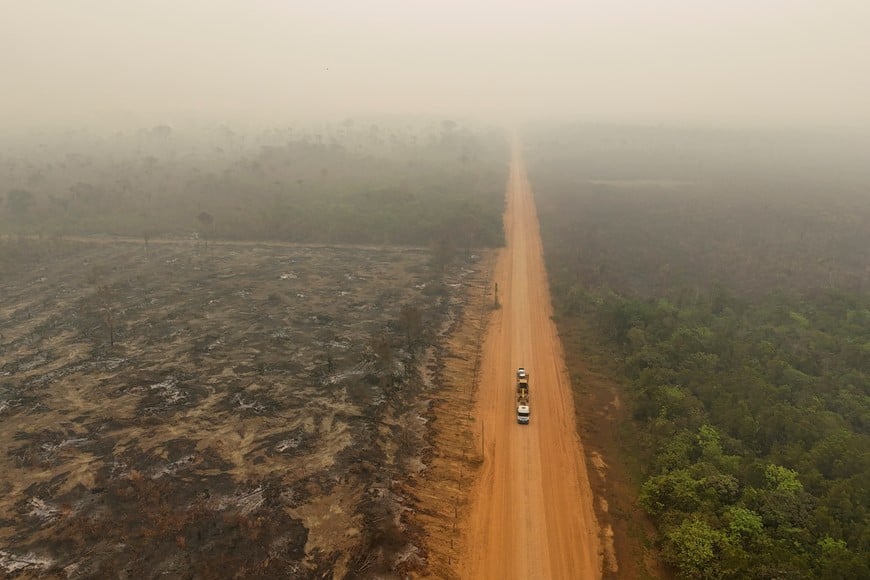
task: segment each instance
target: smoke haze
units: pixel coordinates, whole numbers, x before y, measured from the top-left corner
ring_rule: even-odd
[[[870,123],[870,34],[870,4],[859,0],[787,0],[714,2],[697,0],[541,2],[379,0],[316,2],[264,0],[148,1],[85,0],[74,2],[4,0],[0,25],[0,66],[4,79],[2,123],[6,128],[66,124],[137,124],[189,120],[268,123],[373,114],[415,114],[482,117],[498,120],[566,117],[590,121],[719,125],[867,127]]]

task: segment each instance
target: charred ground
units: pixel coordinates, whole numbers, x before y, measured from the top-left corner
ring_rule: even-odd
[[[408,249],[297,247],[278,248],[153,244],[147,254],[141,244],[50,242],[63,248],[55,259],[47,252],[30,273],[3,283],[3,332],[0,379],[3,441],[3,566],[7,569],[85,577],[123,570],[131,577],[187,571],[205,577],[227,569],[251,576],[343,574],[418,566],[423,560],[403,513],[410,507],[398,484],[421,469],[432,371],[431,348],[461,307],[464,280],[473,267],[434,273],[428,251]]]
[[[468,300],[469,287],[484,285],[480,247],[500,244],[504,157],[500,135],[473,133],[446,121],[429,131],[346,124],[313,132],[276,131],[252,137],[225,130],[196,143],[166,127],[113,137],[81,135],[31,149],[19,142],[0,156],[6,191],[0,210],[0,438],[4,448],[0,463],[0,569],[11,575],[52,577],[152,576],[345,577],[427,570],[426,533],[413,514],[420,504],[414,482],[432,460],[432,404],[444,382],[441,356]]]

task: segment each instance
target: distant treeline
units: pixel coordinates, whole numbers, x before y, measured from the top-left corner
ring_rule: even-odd
[[[619,152],[632,133],[620,128],[611,139],[598,127],[599,147],[570,140],[533,142],[532,183],[537,195],[546,255],[560,328],[568,332],[578,324],[593,329],[599,345],[619,357],[630,422],[639,439],[626,450],[644,470],[639,502],[659,525],[662,556],[684,578],[870,578],[870,349],[870,293],[867,288],[868,201],[850,195],[852,186],[819,168],[826,160],[815,159],[814,183],[821,184],[818,196],[807,191],[788,202],[793,190],[774,185],[791,183],[778,164],[758,162],[742,176],[713,171],[697,173],[707,181],[704,192],[683,184],[686,173],[699,171],[672,142],[697,138],[642,130],[636,140],[650,145],[649,156],[665,160],[655,172],[627,150],[622,173],[617,172]],[[607,184],[583,158],[589,152],[608,166]],[[703,146],[722,155],[726,164],[733,146],[709,139]]]
[[[574,127],[535,135],[529,145],[530,175],[542,213],[559,214],[541,234],[559,242],[550,244],[551,251],[560,253],[557,263],[569,269],[581,285],[604,285],[640,295],[660,295],[687,288],[706,292],[714,282],[757,295],[776,287],[870,289],[870,205],[867,194],[870,183],[870,166],[856,158],[858,145],[836,149],[830,137],[815,142],[805,136],[618,128]],[[862,150],[870,157],[870,142],[861,142]]]
[[[507,155],[504,134],[490,130],[471,130],[449,120],[433,128],[356,127],[351,121],[316,133],[286,130],[251,139],[224,129],[203,142],[190,143],[167,126],[130,136],[116,136],[91,143],[51,144],[50,154],[35,148],[23,151],[12,149],[0,158],[0,175],[7,190],[0,192],[0,227],[4,233],[59,235],[104,234],[143,237],[185,237],[337,243],[418,245],[442,243],[458,249],[503,244],[502,217]]]

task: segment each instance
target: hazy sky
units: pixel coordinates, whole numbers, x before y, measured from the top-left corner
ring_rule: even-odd
[[[173,123],[188,115],[206,121],[285,123],[308,119],[389,113],[502,118],[561,117],[586,120],[713,125],[830,125],[870,128],[870,0],[583,0],[579,1],[405,0],[292,1],[283,0],[0,0],[0,128],[61,123]]]

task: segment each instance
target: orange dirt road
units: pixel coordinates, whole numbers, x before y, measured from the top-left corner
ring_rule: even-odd
[[[554,323],[537,216],[519,145],[515,139],[508,185],[505,221],[507,245],[497,260],[494,278],[502,308],[492,316],[484,344],[477,406],[479,450],[482,445],[484,462],[472,494],[465,546],[459,572],[463,578],[580,579],[601,577],[599,530],[594,512],[593,497],[575,421],[574,405],[560,341]],[[516,368],[523,365],[529,373],[531,421],[527,426],[516,423]]]

